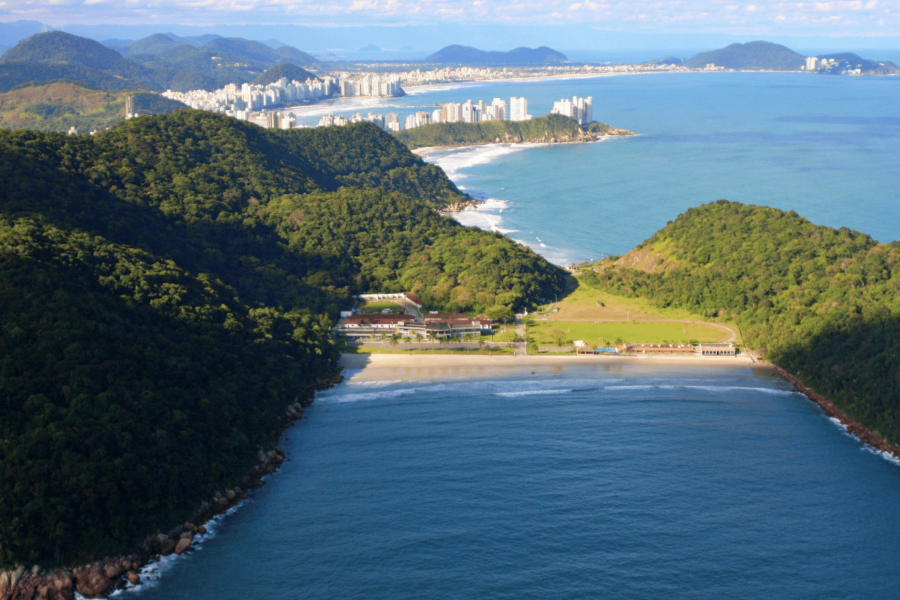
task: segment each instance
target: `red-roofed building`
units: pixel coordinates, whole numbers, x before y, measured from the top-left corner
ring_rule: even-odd
[[[403,293],[403,296],[410,302],[420,309],[424,306],[424,302],[421,299],[414,295],[409,293]]]

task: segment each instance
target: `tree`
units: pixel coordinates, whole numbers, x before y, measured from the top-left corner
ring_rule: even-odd
[[[566,332],[558,328],[551,328],[547,330],[547,335],[556,342],[556,346],[561,346],[566,340]]]

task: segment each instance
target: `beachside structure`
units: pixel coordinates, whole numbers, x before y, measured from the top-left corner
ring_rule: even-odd
[[[358,297],[368,302],[372,302],[384,300],[398,300],[402,303],[410,304],[421,310],[425,303],[419,298],[411,293],[404,292],[402,293],[390,293],[368,294],[363,294]]]
[[[704,356],[736,356],[737,350],[735,346],[729,343],[706,343],[697,345],[697,353],[698,353]]]
[[[694,354],[695,350],[693,346],[689,345],[655,344],[626,344],[623,351],[627,353],[644,354],[675,355],[681,355]]]

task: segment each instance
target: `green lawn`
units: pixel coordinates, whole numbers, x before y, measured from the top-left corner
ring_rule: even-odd
[[[362,311],[367,314],[376,313],[381,313],[382,310],[389,309],[397,313],[406,313],[407,309],[403,306],[390,301],[380,301],[378,302],[374,302],[368,303],[362,307]]]
[[[721,342],[730,338],[729,332],[711,325],[671,322],[640,322],[604,323],[549,321],[533,321],[528,324],[528,333],[539,346],[553,346],[556,342],[547,331],[553,328],[563,330],[567,341],[582,340],[591,345],[609,345],[620,338],[626,343],[688,343],[694,340],[701,342]]]

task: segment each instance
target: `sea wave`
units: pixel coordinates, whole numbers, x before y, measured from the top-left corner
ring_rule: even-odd
[[[194,536],[189,550],[180,555],[172,554],[165,556],[161,556],[145,565],[137,572],[141,579],[140,583],[134,584],[127,582],[125,587],[114,591],[108,597],[119,597],[125,594],[139,593],[157,587],[164,575],[185,560],[189,560],[192,554],[203,549],[206,543],[215,538],[225,519],[236,512],[250,500],[242,500],[223,513],[215,516],[204,524],[207,531],[205,534],[198,534]],[[88,600],[76,592],[75,596],[76,600]],[[268,479],[268,475],[262,479]]]
[[[458,171],[480,165],[489,163],[509,154],[515,153],[539,145],[535,144],[489,144],[456,149],[431,152],[425,155],[431,162],[442,169],[454,182],[465,177]]]
[[[395,382],[355,382],[352,392],[345,383],[317,395],[317,402],[340,403],[398,399],[411,396],[422,396],[433,397],[451,395],[468,396],[473,395],[513,397],[593,392],[600,394],[621,392],[664,391],[678,390],[703,392],[715,394],[732,393],[759,393],[783,396],[796,395],[797,391],[755,386],[732,386],[654,383],[607,383],[593,379],[578,379],[496,380],[453,382],[421,382],[414,386],[382,389]]]
[[[481,204],[477,206],[452,215],[454,219],[463,225],[476,227],[484,230],[496,232],[506,235],[517,231],[518,230],[501,227],[502,218],[501,214],[505,209],[509,208],[509,202],[501,199],[488,198]]]

